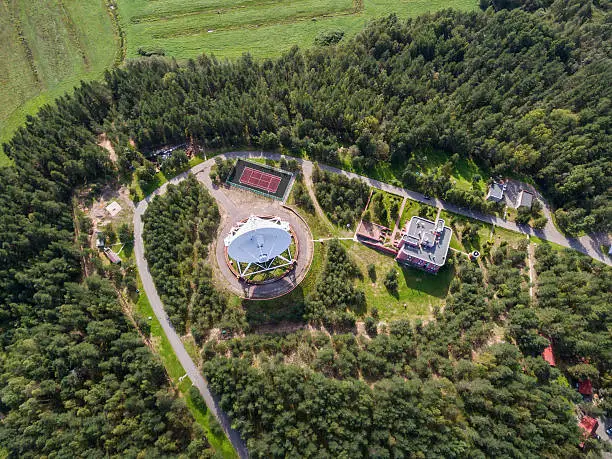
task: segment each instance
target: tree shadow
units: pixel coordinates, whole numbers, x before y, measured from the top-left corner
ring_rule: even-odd
[[[446,297],[454,274],[454,267],[450,266],[443,266],[437,274],[432,274],[416,268],[406,267],[402,266],[401,269],[405,284],[409,288],[416,291],[442,299]]]
[[[256,300],[242,299],[242,306],[246,313],[246,320],[251,327],[266,324],[271,324],[289,321],[292,322],[304,322],[303,317],[304,313],[305,297],[303,288],[299,285],[290,292],[277,298],[265,300]],[[282,282],[282,279],[276,282]]]

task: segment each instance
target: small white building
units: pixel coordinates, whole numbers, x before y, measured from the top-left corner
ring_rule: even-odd
[[[99,249],[103,249],[105,246],[105,236],[103,232],[99,231],[96,234],[96,247]]]
[[[487,196],[487,200],[498,201],[498,202],[502,200],[503,199],[504,191],[505,189],[503,184],[499,182],[493,182],[489,187]]]
[[[531,208],[532,207],[534,195],[531,193],[527,191],[523,190],[520,191],[517,201],[517,206],[516,204],[517,209],[523,207]]]

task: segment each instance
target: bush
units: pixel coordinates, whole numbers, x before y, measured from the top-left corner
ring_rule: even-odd
[[[328,46],[336,44],[341,41],[345,34],[344,30],[337,29],[335,30],[329,30],[320,32],[315,38],[314,43],[318,46]]]
[[[118,233],[119,239],[122,243],[126,243],[134,241],[133,240],[133,231],[131,227],[126,223],[124,223],[119,226]]]
[[[368,275],[372,282],[376,282],[377,278],[376,272],[376,268],[374,264],[369,264],[367,267],[367,271]]]
[[[398,289],[399,285],[397,271],[392,267],[387,273],[384,280],[384,285],[389,292],[395,295],[398,293]]]

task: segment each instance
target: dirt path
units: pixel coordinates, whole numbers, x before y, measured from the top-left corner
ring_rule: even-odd
[[[396,234],[400,229],[400,224],[401,218],[403,214],[406,203],[408,198],[404,197],[397,216],[393,230],[391,237],[391,242],[394,243]]]
[[[535,285],[536,281],[535,264],[535,248],[536,244],[528,244],[528,256],[529,276],[530,284],[529,291],[530,297],[533,301],[536,286]]]
[[[315,211],[318,217],[331,226],[333,226],[327,217],[320,205],[316,197],[314,189],[314,184],[312,180],[312,175],[314,167],[312,163],[308,162],[304,162],[302,166],[304,181],[310,197],[315,209]]]
[[[98,141],[98,145],[105,149],[109,152],[109,156],[111,160],[115,163],[117,162],[118,158],[113,146],[112,145],[106,134],[107,133],[103,133],[99,136]]]

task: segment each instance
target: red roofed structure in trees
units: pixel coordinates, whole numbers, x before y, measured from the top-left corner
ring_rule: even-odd
[[[542,354],[543,359],[552,366],[556,366],[555,358],[553,352],[552,346],[550,343],[549,346],[545,348]]]
[[[599,424],[597,420],[589,416],[584,415],[579,423],[579,426],[582,431],[583,440],[580,444],[581,449],[584,445],[584,441],[585,441],[594,434]]]
[[[589,379],[585,379],[587,380],[580,381],[578,387],[578,392],[583,395],[585,396],[589,396],[593,394],[593,390],[591,381]]]

